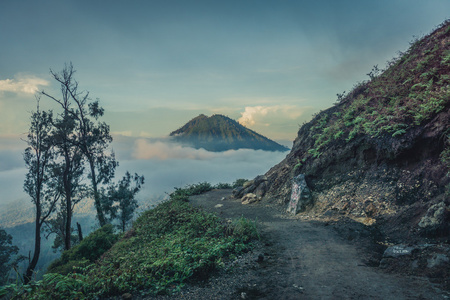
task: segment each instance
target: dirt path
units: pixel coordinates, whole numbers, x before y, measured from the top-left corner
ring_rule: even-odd
[[[385,273],[377,268],[367,266],[362,259],[361,250],[338,235],[332,227],[320,222],[302,221],[287,218],[274,209],[260,205],[242,205],[239,200],[231,199],[231,190],[216,190],[197,196],[191,197],[191,203],[217,213],[222,218],[238,218],[242,216],[255,220],[261,225],[262,241],[252,252],[245,255],[229,266],[227,270],[213,277],[206,282],[189,286],[177,297],[187,299],[450,299],[450,295],[434,286],[425,278],[405,277]]]

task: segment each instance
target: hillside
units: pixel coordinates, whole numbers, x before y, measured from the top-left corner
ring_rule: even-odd
[[[225,116],[217,114],[209,117],[202,114],[188,122],[179,129],[169,134],[177,142],[197,148],[203,148],[209,151],[219,152],[221,151],[241,149],[241,148],[258,150],[273,151],[287,151],[289,149],[251,130],[241,125],[237,122]]]
[[[305,210],[298,217],[316,217],[330,219],[352,219],[374,227],[381,233],[380,242],[387,245],[400,244],[414,244],[418,253],[425,254],[425,247],[431,243],[436,246],[432,255],[427,258],[410,257],[409,265],[422,266],[410,272],[423,272],[428,258],[441,257],[448,264],[450,253],[448,244],[450,240],[450,179],[448,175],[450,163],[450,21],[446,21],[430,34],[412,43],[408,51],[388,63],[386,70],[380,71],[375,67],[369,74],[370,80],[356,84],[349,94],[338,96],[338,103],[328,109],[317,114],[311,121],[300,128],[291,151],[287,157],[237,195],[252,192],[257,193],[263,201],[286,207],[291,197],[292,177],[303,173],[312,195],[304,203]]]

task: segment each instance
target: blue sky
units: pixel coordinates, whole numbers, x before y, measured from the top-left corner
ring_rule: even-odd
[[[49,75],[49,69],[60,71],[66,62],[73,62],[81,87],[89,91],[93,98],[99,98],[107,113],[105,117],[113,132],[136,136],[164,136],[200,113],[210,114],[221,113],[242,121],[249,127],[277,140],[293,140],[300,124],[309,119],[314,112],[332,105],[338,93],[350,89],[356,81],[364,80],[373,65],[382,66],[399,51],[405,51],[414,35],[419,36],[427,33],[450,16],[450,1],[442,0],[318,1],[83,1],[0,1],[1,47],[0,54],[0,135],[16,136],[26,131],[30,111],[35,108],[33,91],[44,89],[57,95],[57,87]]]

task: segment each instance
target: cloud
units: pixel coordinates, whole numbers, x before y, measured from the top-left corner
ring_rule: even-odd
[[[300,107],[293,105],[276,105],[274,106],[251,106],[245,107],[245,111],[241,113],[242,117],[238,119],[239,124],[246,126],[261,125],[268,126],[275,122],[276,123],[284,122],[286,119],[293,120],[297,119],[310,109],[309,107]]]
[[[171,142],[168,140],[160,140],[140,139],[135,140],[135,146],[132,157],[136,159],[158,159],[162,160],[173,159],[189,159],[200,160],[212,158],[214,154],[213,152],[210,152],[203,149],[196,149],[188,147],[185,147],[179,144]]]
[[[3,91],[19,93],[33,94],[37,92],[40,86],[49,86],[49,81],[35,76],[29,75],[31,76],[25,75],[16,75],[14,79],[10,79],[0,80],[0,91]]]

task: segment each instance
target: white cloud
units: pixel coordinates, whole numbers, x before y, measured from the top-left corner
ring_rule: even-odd
[[[275,122],[276,123],[283,122],[287,119],[291,120],[295,120],[302,116],[302,115],[311,108],[307,107],[300,107],[293,105],[276,105],[272,106],[251,106],[245,107],[245,111],[241,113],[242,116],[238,120],[239,123],[245,126],[249,126],[258,125],[268,126]]]
[[[135,142],[135,146],[133,154],[133,158],[138,159],[158,159],[162,160],[173,159],[190,159],[199,160],[212,158],[214,154],[213,152],[210,152],[203,149],[196,149],[188,147],[183,147],[182,145],[168,141],[164,141],[158,140],[154,141],[146,139],[137,139]]]
[[[50,81],[34,76],[16,75],[14,79],[10,79],[0,80],[0,91],[3,91],[19,93],[33,94],[38,91],[40,86],[48,86]]]

